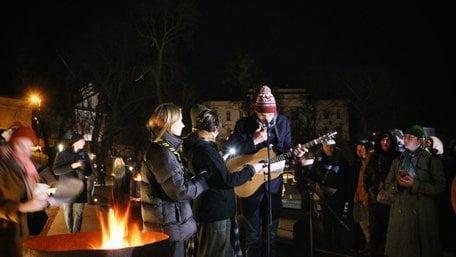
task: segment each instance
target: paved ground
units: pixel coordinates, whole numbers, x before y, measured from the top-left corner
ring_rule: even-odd
[[[98,200],[97,204],[91,205],[86,203],[84,210],[84,217],[81,230],[83,232],[100,231],[100,223],[96,212],[100,212],[104,213],[108,208],[108,204],[110,200],[111,187],[109,184],[105,187],[96,186],[95,196]],[[67,234],[67,231],[63,215],[63,207],[52,206],[47,209],[49,217],[48,223],[47,224],[40,236],[63,234]],[[289,238],[284,237],[280,239],[278,246],[278,257],[295,257],[310,256],[310,255],[302,252],[298,253],[296,252]],[[326,252],[316,249],[315,248],[314,255],[316,257],[347,256],[356,256],[344,253],[334,253]],[[132,216],[138,216],[139,206],[134,206],[132,210]]]

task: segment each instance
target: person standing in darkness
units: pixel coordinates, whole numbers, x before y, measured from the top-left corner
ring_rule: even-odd
[[[350,228],[343,226],[342,219],[345,212],[345,208],[349,209],[349,203],[353,202],[354,186],[356,184],[355,177],[349,164],[341,148],[337,147],[334,138],[323,142],[322,147],[315,152],[315,158],[309,176],[311,180],[315,182],[316,201],[321,208],[323,231],[323,247],[329,250],[337,250],[343,247],[346,239],[344,233]]]
[[[277,154],[281,154],[291,149],[292,145],[291,129],[288,119],[283,115],[278,113],[275,99],[269,87],[265,85],[261,87],[255,103],[253,107],[254,111],[254,115],[243,118],[237,121],[233,132],[224,145],[224,152],[228,153],[231,148],[235,149],[237,154],[245,155],[249,155],[266,153],[270,150]],[[239,198],[244,232],[245,232],[245,252],[247,257],[276,256],[277,236],[278,223],[282,208],[282,191],[283,179],[281,174],[277,173],[279,175],[267,182],[263,183],[249,196]],[[263,159],[267,161],[267,153]],[[269,192],[272,197],[269,199]],[[283,172],[284,167],[280,168]],[[271,217],[271,225],[269,220]]]
[[[182,121],[182,112],[181,108],[172,103],[163,103],[156,108],[146,124],[150,133],[141,168],[141,184],[140,188],[141,202],[141,211],[144,231],[160,231],[169,235],[169,257],[185,257],[185,242],[197,232],[197,225],[192,212],[191,201],[196,198],[208,188],[205,178],[201,175],[191,176],[181,160],[181,146],[183,141],[180,137],[185,126]]]
[[[59,182],[69,179],[78,179],[82,181],[84,185],[82,190],[78,196],[72,201],[63,203],[64,211],[64,216],[67,228],[69,233],[76,233],[81,231],[81,227],[82,225],[84,204],[88,202],[87,185],[87,180],[86,175],[89,169],[91,174],[91,164],[90,160],[85,152],[81,153],[82,152],[86,142],[82,135],[78,133],[73,133],[68,147],[57,155],[53,165],[54,172],[59,178]]]
[[[400,144],[399,139],[395,136],[391,130],[386,130],[379,133],[375,139],[374,152],[365,170],[364,182],[368,192],[368,205],[370,217],[371,239],[371,255],[374,257],[379,257],[384,256],[384,252],[388,222],[390,206],[386,204],[377,201],[377,197],[380,190],[384,189],[385,185],[385,180],[392,162],[396,158],[401,155],[400,148]]]
[[[394,159],[390,167],[389,172],[385,180],[385,189],[394,194],[395,198],[391,206],[386,240],[385,255],[389,257],[411,256],[418,257],[438,257],[443,256],[441,245],[439,237],[438,215],[435,201],[437,196],[443,192],[445,188],[445,176],[441,159],[433,156],[424,148],[424,141],[426,137],[426,133],[422,126],[414,125],[404,131],[404,142],[405,150],[398,158]]]
[[[232,173],[228,169],[215,141],[221,125],[216,112],[201,105],[196,105],[192,110],[192,118],[193,130],[191,134],[184,139],[183,150],[191,172],[196,174],[204,171],[208,173],[208,183],[209,189],[199,197],[193,201],[193,208],[198,224],[197,245],[198,245],[196,257],[212,256],[229,257],[237,256],[235,252],[236,239],[232,240],[234,234],[237,229],[235,217],[236,207],[236,200],[234,191],[234,187],[242,184],[251,179],[256,173],[261,171],[264,167],[263,163],[249,164],[245,165],[241,170]]]

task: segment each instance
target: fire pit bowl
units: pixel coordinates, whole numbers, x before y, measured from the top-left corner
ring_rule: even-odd
[[[37,237],[29,239],[24,242],[24,256],[31,257],[118,257],[140,257],[167,256],[169,241],[169,236],[163,233],[157,232],[144,232],[141,239],[144,244],[113,249],[102,249],[98,248],[102,243],[102,232],[81,232],[79,233],[56,235]]]

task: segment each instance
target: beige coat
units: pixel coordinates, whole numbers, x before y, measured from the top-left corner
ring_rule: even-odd
[[[27,224],[27,218],[25,213],[20,213],[18,210],[19,203],[23,201],[27,200],[27,191],[22,171],[13,159],[6,161],[0,158],[0,250],[0,257],[22,257],[22,243],[29,235]]]

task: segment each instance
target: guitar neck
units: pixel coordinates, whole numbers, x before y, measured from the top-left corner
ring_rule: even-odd
[[[290,151],[287,152],[279,155],[278,155],[272,158],[271,159],[271,163],[273,163],[283,161],[288,159],[292,156],[292,152]]]
[[[301,149],[307,148],[307,149],[317,145],[321,143],[323,141],[319,139],[315,139],[306,143],[301,146]]]
[[[308,149],[319,144],[328,139],[330,139],[334,137],[337,133],[338,132],[331,132],[333,133],[328,133],[323,136],[320,137],[312,140],[303,144],[302,143],[301,149]],[[291,150],[284,153],[273,158],[271,158],[271,163],[279,162],[290,158],[292,157],[292,150]]]

